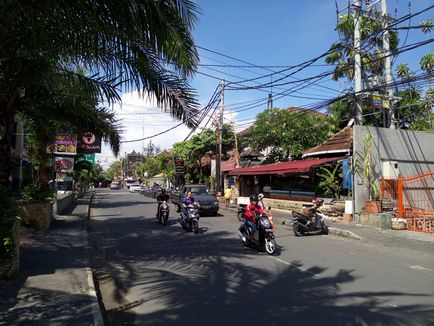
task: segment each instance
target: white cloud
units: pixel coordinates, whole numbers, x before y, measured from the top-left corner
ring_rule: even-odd
[[[117,118],[122,122],[123,133],[122,135],[123,141],[134,140],[152,136],[180,124],[180,121],[174,119],[160,107],[157,107],[154,99],[147,96],[141,96],[137,93],[124,93],[122,96],[122,102],[112,106]],[[143,152],[143,148],[148,145],[151,140],[154,145],[161,147],[161,149],[170,149],[175,142],[181,141],[189,134],[190,130],[186,126],[182,125],[176,128],[158,136],[140,141],[124,143],[121,145],[120,156],[124,156],[124,153],[129,153],[134,150],[137,152]],[[112,153],[108,144],[103,144],[102,153],[96,155],[96,158],[105,169],[116,159]]]
[[[112,106],[117,118],[121,120],[124,131],[122,135],[124,141],[140,139],[152,136],[176,126],[182,122],[172,119],[169,114],[164,112],[162,108],[156,106],[156,101],[152,98],[145,96],[141,96],[137,93],[130,92],[122,94],[122,102]],[[123,143],[119,154],[121,158],[127,153],[135,151],[140,153],[144,151],[144,147],[149,145],[150,140],[155,145],[163,149],[171,149],[174,143],[182,141],[190,134],[191,130],[183,124],[161,135],[140,141]],[[96,154],[96,159],[104,168],[108,168],[110,164],[116,160],[110,149],[109,144],[103,144],[101,154]],[[226,108],[224,114],[224,123],[233,123],[236,119],[238,113]],[[219,112],[219,108],[215,113],[215,117],[210,120],[206,127],[213,128],[213,121]],[[195,133],[199,132],[209,120],[209,115],[202,123]]]

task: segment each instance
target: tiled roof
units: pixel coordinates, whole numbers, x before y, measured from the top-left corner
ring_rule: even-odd
[[[303,158],[308,157],[320,157],[333,155],[342,155],[343,153],[348,154],[352,151],[353,138],[352,125],[348,125],[340,131],[320,145],[309,149],[303,152]]]

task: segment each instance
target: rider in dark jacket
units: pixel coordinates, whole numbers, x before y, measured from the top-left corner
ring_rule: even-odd
[[[170,197],[167,193],[165,189],[162,189],[160,194],[157,197],[158,204],[156,217],[158,220],[159,216],[159,213],[160,207],[163,201],[167,201],[166,202],[170,199]]]

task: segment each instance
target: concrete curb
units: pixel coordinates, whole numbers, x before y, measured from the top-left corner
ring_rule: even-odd
[[[91,267],[90,247],[89,242],[88,224],[90,219],[91,209],[92,204],[95,196],[95,192],[93,192],[89,200],[87,212],[86,227],[86,234],[87,232],[86,241],[86,247],[87,263],[88,267],[84,268],[87,275],[87,293],[91,300],[91,309],[94,321],[94,325],[99,326],[104,326],[104,321],[102,312],[98,297],[97,290],[94,282],[94,278],[93,271]]]

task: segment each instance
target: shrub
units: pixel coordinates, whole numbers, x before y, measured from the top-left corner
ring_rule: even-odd
[[[39,186],[34,184],[30,184],[25,187],[24,188],[22,192],[22,198],[26,201],[43,201],[48,198],[52,199],[53,195],[52,191],[49,189],[48,185],[46,186]]]
[[[0,257],[11,257],[14,253],[15,239],[12,231],[14,224],[18,218],[18,211],[14,195],[4,186],[0,185]]]

